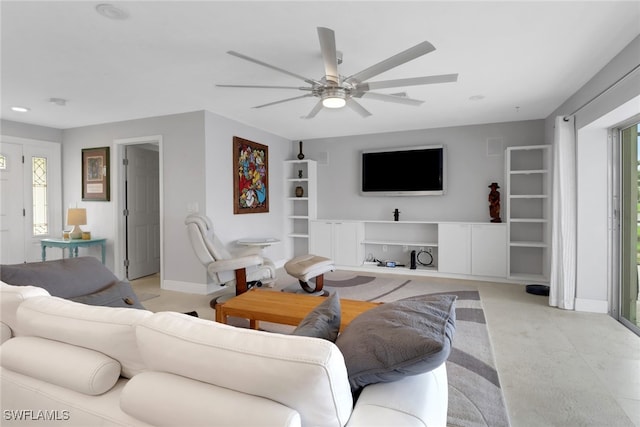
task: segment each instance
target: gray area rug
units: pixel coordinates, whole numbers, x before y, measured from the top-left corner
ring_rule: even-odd
[[[479,292],[474,286],[466,286],[443,279],[408,280],[401,276],[396,277],[366,276],[351,272],[338,271],[325,275],[325,288],[331,292],[337,291],[341,298],[372,301],[388,302],[423,294],[457,294],[456,309],[456,332],[454,337],[453,348],[447,363],[449,390],[448,427],[476,427],[485,426],[498,427],[510,425],[499,380]]]

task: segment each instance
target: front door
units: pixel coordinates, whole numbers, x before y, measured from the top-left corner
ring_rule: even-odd
[[[30,140],[3,136],[0,145],[0,263],[7,264],[41,261],[40,239],[50,237],[61,237],[63,228],[61,202],[61,175],[60,144],[56,143]],[[61,253],[52,253],[47,259],[59,258]]]
[[[25,226],[23,175],[24,177],[22,158],[22,145],[2,142],[0,146],[0,264],[13,264],[25,261]]]

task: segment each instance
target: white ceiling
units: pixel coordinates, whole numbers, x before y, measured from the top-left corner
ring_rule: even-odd
[[[203,1],[112,1],[129,15],[127,20],[108,20],[94,11],[99,1],[1,1],[1,60],[2,118],[62,129],[124,120],[201,110],[207,110],[293,140],[402,130],[545,118],[603,67],[640,32],[640,1],[584,1],[512,2],[355,1],[233,2]],[[371,81],[453,73],[459,73],[458,83],[378,90],[383,93],[405,92],[411,97],[426,101],[419,108],[364,99],[359,102],[374,115],[364,119],[350,109],[323,110],[313,119],[303,119],[317,102],[312,97],[258,109],[254,106],[303,94],[294,90],[218,88],[215,84],[306,85],[293,77],[226,54],[226,50],[234,50],[315,80],[324,76],[317,31],[318,25],[334,29],[338,48],[345,55],[339,73],[348,76],[427,39],[437,50],[382,74]],[[64,108],[47,102],[52,96],[69,100]],[[31,108],[29,113],[17,113],[10,110],[15,104]],[[483,100],[469,100],[479,94]]]

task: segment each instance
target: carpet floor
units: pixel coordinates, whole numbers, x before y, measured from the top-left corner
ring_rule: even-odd
[[[497,371],[479,292],[475,287],[457,284],[453,289],[450,283],[434,280],[408,280],[402,277],[369,276],[351,272],[338,271],[325,275],[325,289],[331,292],[337,292],[341,298],[381,302],[389,302],[422,294],[452,294],[457,296],[456,307],[456,331],[453,343],[453,348],[447,363],[449,390],[448,427],[478,427],[485,426],[498,427],[510,425]],[[287,290],[296,286],[287,286]]]

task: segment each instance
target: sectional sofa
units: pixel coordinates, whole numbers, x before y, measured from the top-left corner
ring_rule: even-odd
[[[141,309],[94,306],[51,296],[42,287],[16,286],[0,283],[2,343],[0,347],[0,368],[3,426],[279,426],[446,426],[448,393],[445,363],[430,371],[391,382],[368,385],[361,390],[355,404],[343,355],[334,343],[323,339],[243,329],[173,312],[154,313]]]

